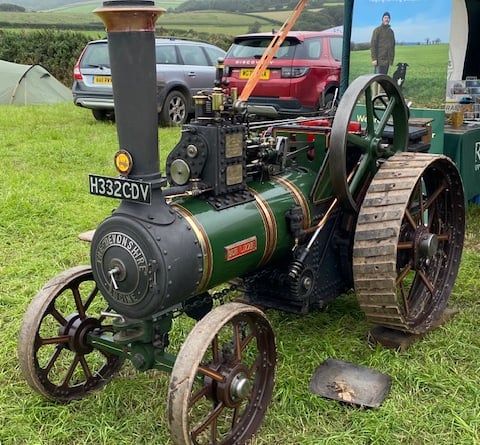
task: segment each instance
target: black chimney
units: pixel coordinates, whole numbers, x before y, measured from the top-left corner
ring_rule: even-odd
[[[158,140],[157,93],[155,51],[155,25],[157,18],[166,10],[154,6],[154,1],[130,0],[103,1],[103,6],[93,11],[104,21],[108,35],[109,52],[112,76],[113,91],[119,148],[130,153],[133,160],[133,167],[129,174],[129,178],[155,182],[161,178],[159,163]]]

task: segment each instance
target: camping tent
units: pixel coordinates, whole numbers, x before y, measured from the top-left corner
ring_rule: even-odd
[[[22,65],[0,60],[0,104],[18,104],[22,105],[31,104],[38,104],[62,102],[72,100],[71,90],[66,87],[49,73],[46,69],[39,65]]]

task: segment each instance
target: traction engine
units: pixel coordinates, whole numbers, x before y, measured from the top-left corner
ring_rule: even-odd
[[[273,394],[276,359],[274,332],[263,310],[272,309],[302,314],[324,308],[336,297],[353,288],[361,308],[371,323],[411,333],[426,333],[442,315],[457,275],[464,239],[464,197],[460,175],[450,159],[410,144],[407,109],[400,90],[387,75],[365,75],[352,82],[340,101],[334,116],[265,123],[253,121],[244,102],[239,101],[236,91],[227,92],[221,82],[222,68],[218,65],[216,86],[195,96],[195,119],[182,127],[180,140],[167,157],[165,175],[159,169],[154,36],[156,18],[164,12],[151,1],[107,1],[95,12],[104,20],[108,33],[119,148],[114,158],[119,177],[89,176],[91,194],[122,198],[119,207],[97,227],[91,240],[91,265],[72,268],[52,279],[33,300],[26,313],[19,340],[20,363],[28,384],[47,398],[63,402],[79,399],[108,382],[128,358],[138,370],[159,369],[171,373],[167,409],[172,441],[176,444],[243,444],[258,430]],[[197,322],[178,352],[171,353],[171,329],[178,314],[186,314]],[[379,117],[372,100],[375,83],[385,91],[385,105]],[[366,106],[366,123],[360,124],[352,118],[358,104]],[[241,301],[224,302],[225,295],[233,290],[243,293]]]

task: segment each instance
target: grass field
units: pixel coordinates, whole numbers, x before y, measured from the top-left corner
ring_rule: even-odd
[[[140,373],[127,363],[119,375],[101,391],[81,401],[62,406],[48,402],[28,388],[20,373],[16,354],[18,330],[27,305],[38,290],[53,276],[70,267],[89,263],[89,246],[77,240],[77,234],[95,227],[117,204],[110,199],[89,196],[87,173],[114,175],[113,155],[117,148],[115,125],[95,122],[89,111],[80,109],[69,103],[55,106],[0,106],[0,153],[3,169],[0,192],[1,211],[0,228],[0,407],[0,444],[5,445],[95,445],[170,444],[165,410],[168,376],[159,372]],[[313,313],[303,317],[272,311],[267,314],[276,333],[279,362],[274,397],[262,427],[251,445],[359,445],[386,444],[425,445],[469,445],[480,443],[480,392],[478,383],[480,343],[476,328],[480,317],[480,206],[472,206],[468,213],[468,233],[459,275],[450,304],[459,310],[459,314],[402,353],[368,345],[367,334],[369,329],[352,293],[337,299],[324,313]],[[329,356],[370,367],[392,376],[392,388],[382,406],[376,409],[357,409],[324,399],[307,391],[309,380],[316,367]],[[160,129],[161,161],[179,138],[179,129]]]
[[[204,11],[177,13],[167,12],[157,20],[157,26],[169,29],[194,30],[198,32],[219,33],[233,36],[237,34],[246,33],[251,25],[258,23],[262,31],[270,31],[272,27],[281,25],[282,21],[271,18],[245,14],[236,14],[219,11]],[[54,12],[29,12],[25,13],[5,12],[0,11],[0,28],[9,24],[8,28],[13,27],[23,29],[31,27],[37,28],[44,26],[52,27],[56,25],[64,29],[71,25],[73,29],[98,29],[104,29],[100,19],[91,12],[95,9],[95,5],[84,5],[76,8],[61,9]],[[165,4],[160,6],[168,8]]]
[[[395,60],[394,64],[401,62],[405,62],[409,64],[407,71],[403,92],[407,100],[412,102],[412,106],[416,108],[436,108],[443,109],[445,104],[447,71],[448,61],[448,44],[441,44],[437,45],[412,45],[406,46],[396,45]],[[373,69],[371,63],[370,50],[356,51],[351,52],[351,65],[350,80],[362,74],[372,73]],[[392,76],[396,66],[390,68],[389,74]]]
[[[67,6],[56,8],[47,11],[50,12],[54,12],[65,11],[77,13],[89,13],[95,8],[102,6],[103,2],[96,0],[90,0],[77,5]],[[185,0],[171,0],[157,2],[157,6],[166,9],[173,9],[177,7],[182,4]]]

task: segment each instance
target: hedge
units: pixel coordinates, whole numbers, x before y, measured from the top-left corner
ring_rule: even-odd
[[[90,39],[84,34],[79,32],[50,30],[20,31],[4,31],[0,30],[0,59],[16,63],[25,64],[39,64],[46,68],[52,75],[68,87],[72,86],[73,72],[73,67],[82,50]]]
[[[0,30],[0,59],[16,63],[27,64],[39,64],[46,68],[53,76],[67,86],[71,88],[73,77],[73,67],[81,52],[90,39],[86,34],[74,31],[46,29],[24,31]],[[184,31],[178,30],[173,31],[162,28],[157,28],[157,35],[167,35],[207,41],[226,50],[231,42],[231,37],[220,34],[199,33],[193,30]]]

